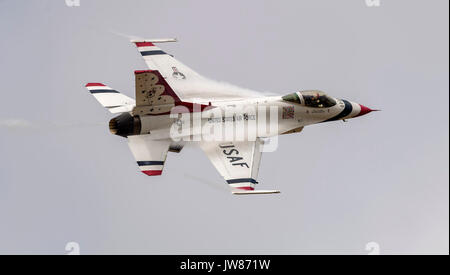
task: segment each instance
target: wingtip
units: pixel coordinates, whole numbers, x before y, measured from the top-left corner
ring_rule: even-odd
[[[151,47],[155,45],[151,42],[147,42],[143,41],[141,42],[135,41],[137,42],[133,42],[136,46],[136,47],[140,48],[138,47]]]
[[[88,83],[84,86],[86,87],[101,86],[105,87],[103,86],[107,86],[101,83]]]
[[[162,170],[145,170],[141,171],[141,172],[148,176],[158,176],[162,175]]]
[[[232,194],[235,195],[249,195],[266,194],[278,194],[282,192],[279,190],[253,190],[251,191],[232,191]]]
[[[176,38],[157,38],[155,39],[134,39],[130,40],[130,42],[135,44],[138,43],[161,43],[174,42],[178,42],[178,39]]]

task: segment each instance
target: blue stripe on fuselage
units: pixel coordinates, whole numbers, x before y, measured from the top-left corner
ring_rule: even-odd
[[[341,119],[347,116],[351,113],[353,109],[352,105],[349,101],[345,100],[341,100],[343,101],[345,105],[343,110],[337,115],[331,118],[324,121],[322,122],[335,121]]]

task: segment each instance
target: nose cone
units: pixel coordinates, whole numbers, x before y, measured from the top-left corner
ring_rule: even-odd
[[[374,110],[363,105],[359,104],[360,107],[360,111],[358,115],[355,116],[357,117],[362,116],[367,114],[373,111],[377,111],[379,110]]]

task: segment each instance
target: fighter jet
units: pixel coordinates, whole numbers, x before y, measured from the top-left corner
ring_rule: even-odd
[[[140,170],[147,176],[161,176],[168,152],[180,153],[184,146],[189,143],[197,145],[202,149],[229,186],[232,193],[238,195],[279,193],[279,190],[260,190],[256,188],[258,184],[257,178],[262,152],[270,139],[282,135],[301,132],[305,126],[314,124],[355,118],[375,111],[363,105],[343,99],[334,98],[319,90],[306,90],[294,92],[283,96],[269,96],[237,87],[230,84],[213,81],[201,75],[180,62],[171,55],[154,45],[159,43],[176,42],[176,39],[150,39],[131,41],[137,48],[148,67],[144,70],[135,70],[135,100],[101,83],[88,83],[86,87],[99,103],[112,113],[119,115],[109,120],[110,133],[125,138]]]

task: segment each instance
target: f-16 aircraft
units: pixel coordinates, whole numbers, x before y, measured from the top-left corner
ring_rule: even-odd
[[[191,142],[202,149],[229,186],[232,193],[237,195],[250,194],[266,194],[279,193],[279,190],[260,190],[255,188],[258,183],[257,179],[261,156],[268,139],[281,135],[301,132],[305,126],[319,123],[350,119],[376,111],[357,103],[332,97],[319,90],[307,90],[294,92],[283,96],[268,96],[228,84],[210,80],[191,69],[155,45],[159,43],[173,42],[177,39],[150,39],[131,41],[138,49],[149,69],[135,71],[135,100],[101,83],[89,83],[85,86],[100,104],[114,114],[120,114],[109,121],[110,133],[126,138],[130,149],[141,171],[147,176],[161,176],[168,152],[180,153],[185,144]],[[221,128],[225,132],[230,131],[235,133],[224,138],[222,132],[218,131],[213,138],[209,138],[214,131],[203,131]],[[260,131],[257,125],[263,125],[267,131]],[[236,128],[237,123],[242,123],[242,128]]]

